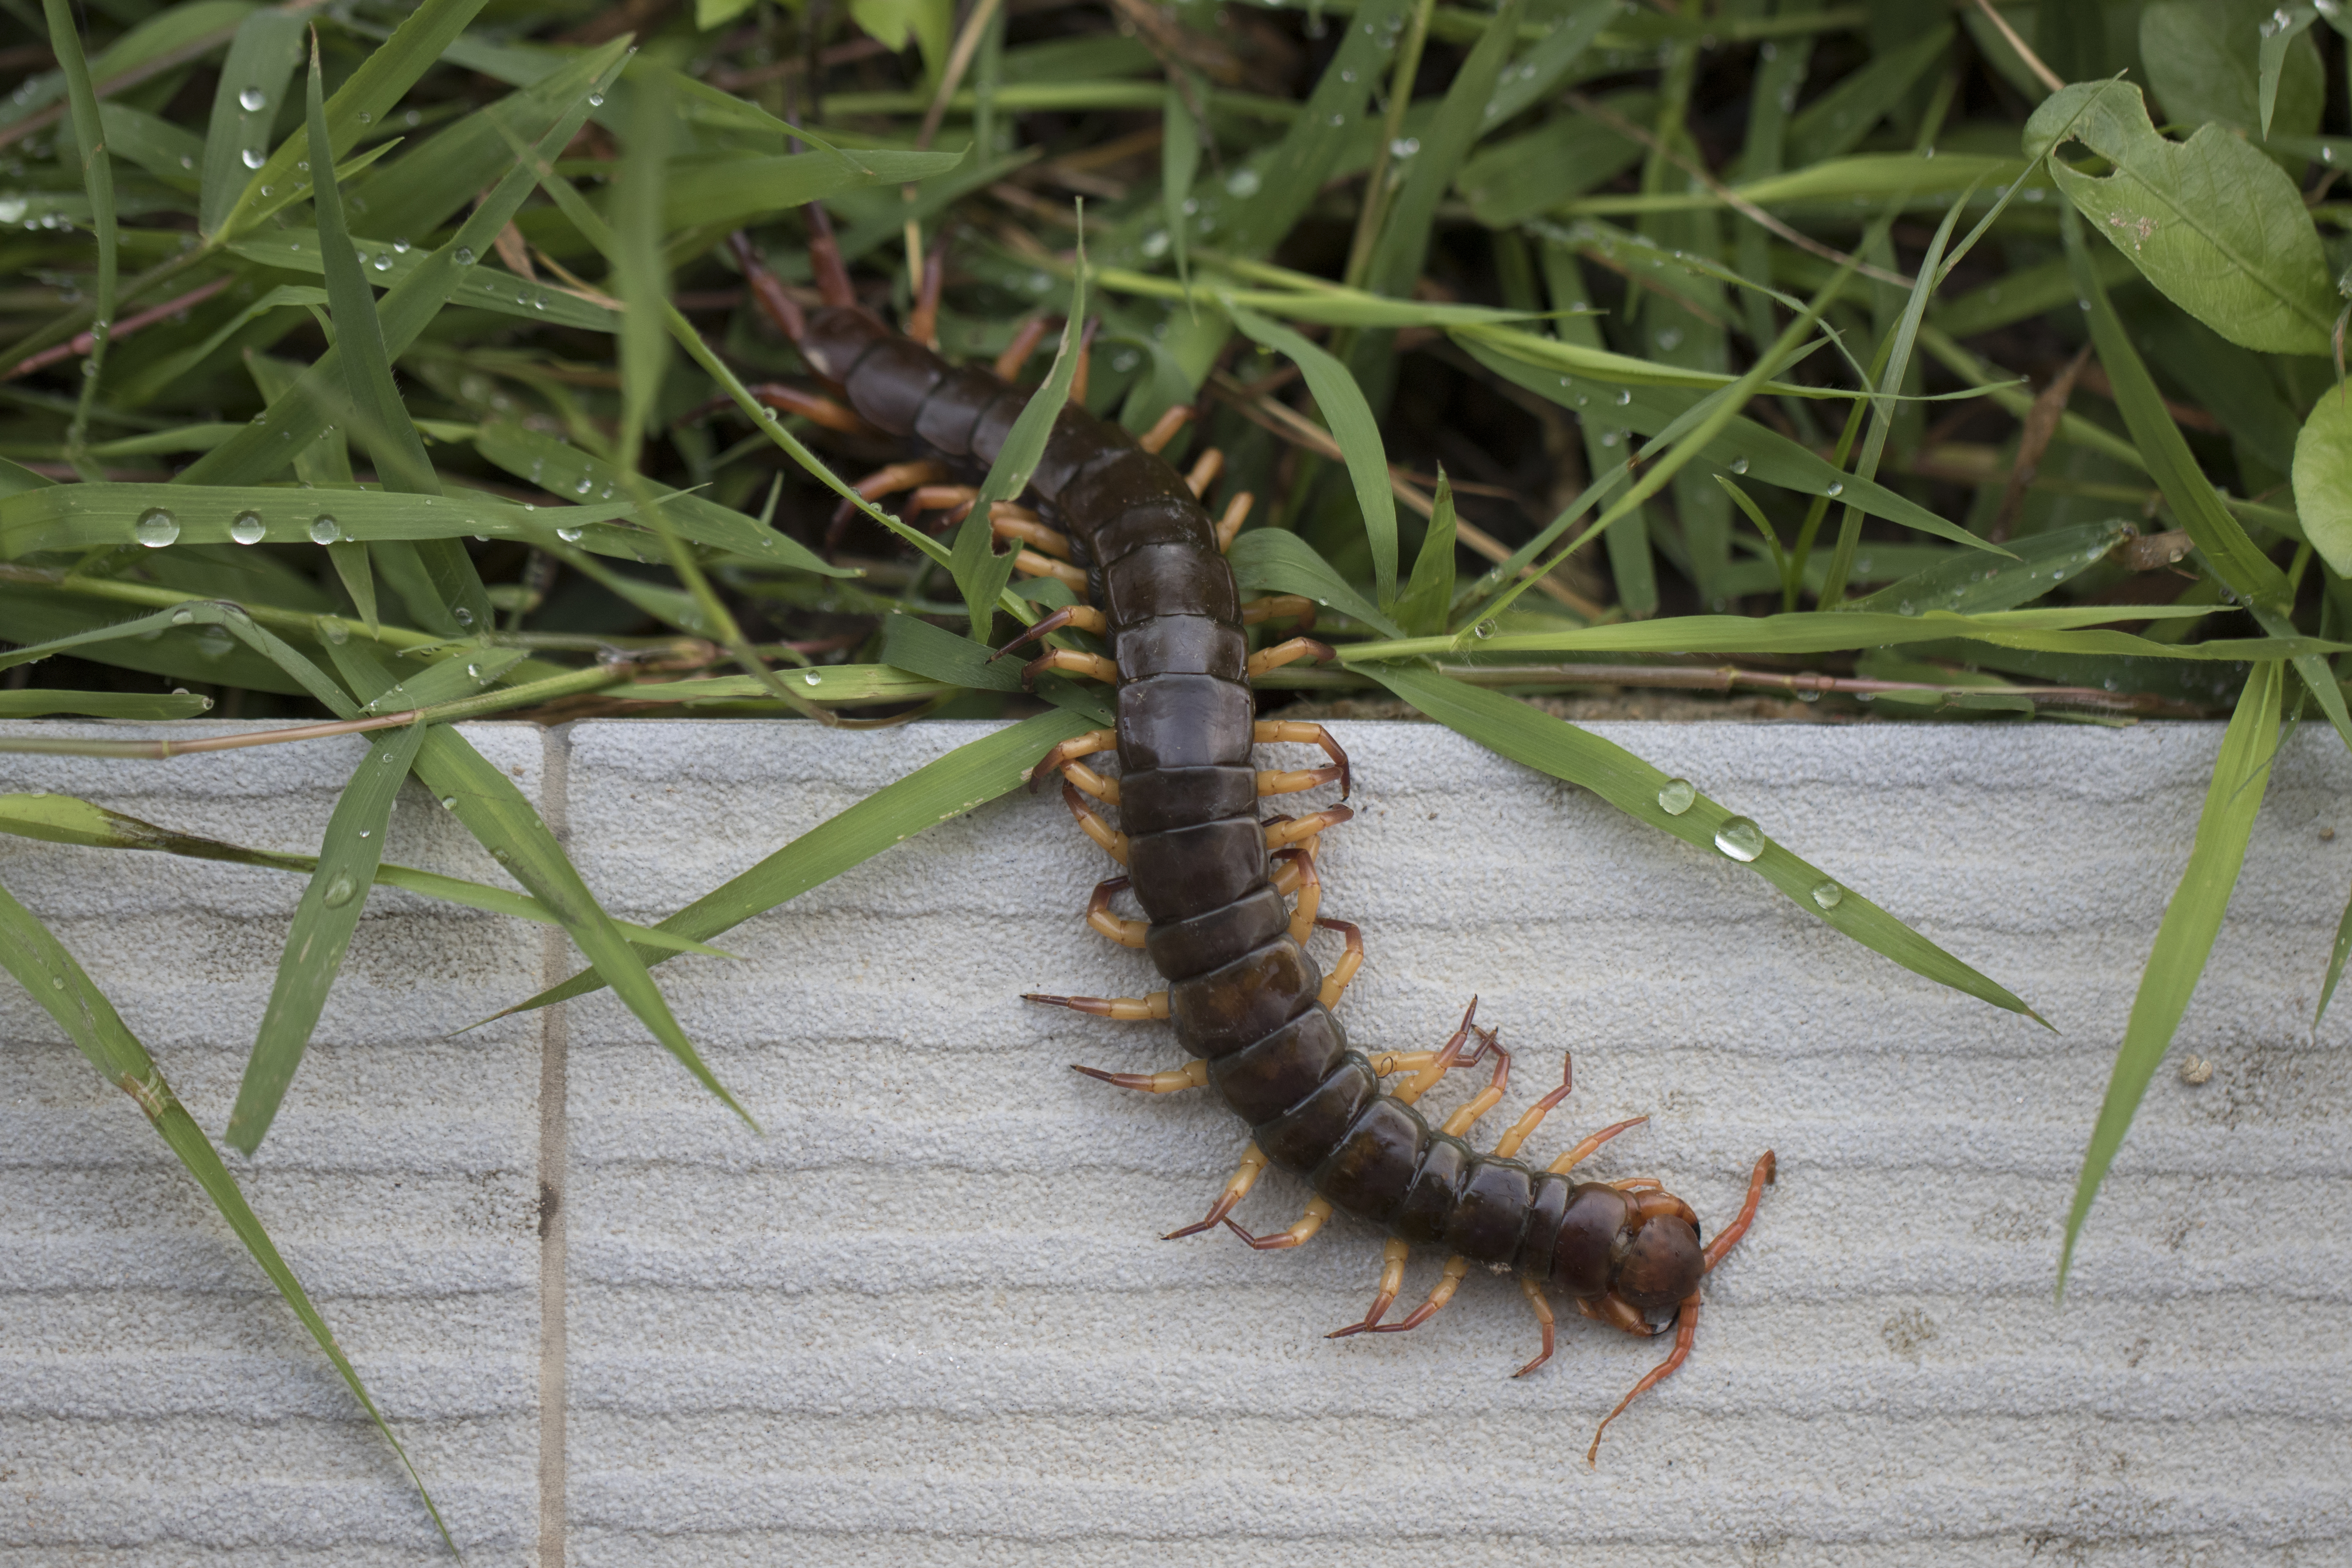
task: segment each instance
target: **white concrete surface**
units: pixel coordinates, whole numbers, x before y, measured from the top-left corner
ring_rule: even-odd
[[[2219,1065],[2200,1089],[2160,1076],[2092,1222],[2064,1309],[2050,1300],[2059,1227],[2143,958],[2188,850],[2219,728],[1606,726],[2032,1000],[2060,1034],[1942,991],[1844,942],[1731,862],[1685,847],[1433,727],[1350,724],[1360,817],[1328,839],[1326,910],[1365,925],[1370,960],[1340,1013],[1362,1045],[1434,1046],[1471,993],[1524,1057],[1506,1123],[1575,1048],[1579,1090],[1533,1147],[1648,1111],[1591,1169],[1658,1174],[1720,1224],[1758,1151],[1777,1147],[1782,1173],[1750,1238],[1717,1276],[1693,1364],[1614,1426],[1597,1472],[1580,1462],[1593,1424],[1660,1351],[1571,1321],[1551,1368],[1512,1383],[1536,1336],[1517,1290],[1485,1278],[1417,1333],[1334,1343],[1320,1332],[1360,1316],[1379,1268],[1377,1237],[1344,1222],[1299,1252],[1255,1256],[1228,1237],[1153,1239],[1202,1209],[1243,1140],[1202,1096],[1126,1096],[1066,1068],[1173,1066],[1167,1030],[1024,1006],[1024,989],[1131,994],[1150,984],[1144,961],[1088,933],[1077,911],[1108,866],[1051,795],[1010,797],[934,831],[722,939],[744,962],[677,961],[663,982],[714,1067],[768,1124],[764,1139],[731,1125],[605,996],[572,1005],[571,1025],[569,1556],[577,1563],[1514,1563],[1632,1553],[1685,1563],[2339,1563],[2352,1554],[2352,1062],[2341,1014],[2315,1044],[2310,1012],[2352,868],[2351,768],[2333,736],[2309,725],[2290,744],[2228,927],[2180,1040]],[[572,736],[572,845],[592,883],[633,916],[659,917],[975,730],[946,724],[879,736],[682,722],[582,724]],[[1271,1179],[1244,1212],[1264,1226],[1297,1212],[1298,1184]]]
[[[1328,840],[1327,910],[1365,925],[1370,959],[1340,1013],[1361,1045],[1433,1046],[1472,993],[1521,1058],[1497,1131],[1575,1048],[1579,1090],[1530,1147],[1545,1154],[1601,1121],[1651,1112],[1590,1169],[1658,1174],[1719,1224],[1763,1146],[1782,1162],[1755,1232],[1715,1277],[1694,1363],[1614,1426],[1596,1472],[1580,1462],[1592,1425],[1660,1352],[1571,1320],[1550,1368],[1512,1383],[1536,1336],[1517,1290],[1483,1276],[1421,1331],[1335,1343],[1319,1333],[1360,1315],[1378,1270],[1378,1238],[1344,1222],[1299,1252],[1255,1256],[1227,1237],[1154,1240],[1205,1205],[1242,1139],[1201,1096],[1129,1097],[1066,1068],[1173,1065],[1168,1031],[1024,1006],[1022,990],[1135,992],[1149,971],[1085,930],[1078,910],[1108,867],[1051,795],[1011,797],[943,826],[719,940],[742,961],[680,958],[656,971],[691,1035],[768,1130],[744,1131],[604,994],[448,1042],[446,1032],[537,987],[549,961],[540,931],[377,893],[329,1025],[247,1185],[416,1451],[478,1563],[529,1560],[539,1466],[568,1482],[568,1516],[541,1545],[573,1564],[1549,1563],[1591,1554],[1689,1564],[2338,1563],[2352,1556],[2352,1039],[2341,1014],[2314,1040],[2309,1015],[2352,870],[2352,763],[2314,725],[2291,741],[2218,951],[2179,1038],[2217,1068],[2201,1088],[2160,1074],[2090,1226],[2063,1309],[2049,1299],[2060,1224],[2142,960],[2188,850],[2219,727],[1612,725],[1602,731],[1707,791],[2041,1007],[2059,1034],[1940,990],[1844,942],[1731,862],[1682,847],[1433,727],[1344,723],[1362,816]],[[320,1360],[130,1110],[17,994],[0,998],[0,1564],[394,1562],[433,1555],[420,1510]],[[548,740],[491,727],[479,742],[559,797],[574,858],[616,914],[658,919],[869,792],[980,732],[965,724],[841,736],[794,724],[590,722]],[[92,967],[209,1127],[222,1124],[299,881],[262,872],[0,841],[0,874]],[[321,747],[143,765],[0,757],[0,787],[65,789],[173,826],[292,849],[314,843],[349,756]],[[533,1292],[539,1049],[566,1049],[562,1314],[541,1325]],[[488,877],[493,868],[420,795],[395,817],[393,858]],[[562,1447],[538,1448],[533,1336],[545,1330],[569,1355]],[[1302,1193],[1269,1177],[1245,1217],[1281,1224]]]
[[[0,1564],[411,1564],[449,1561],[407,1478],[314,1342],[132,1103],[100,1078],[15,982],[0,979]],[[539,1045],[543,1019],[512,1019],[455,1039],[450,1034],[537,987],[552,956],[542,929],[377,888],[283,1110],[256,1157],[223,1156],[425,1476],[472,1564],[532,1562],[538,1519]],[[304,879],[269,869],[0,838],[0,882],[44,920],[102,986],[202,1126],[220,1140]],[[268,849],[314,853],[340,789],[367,745],[353,739],[145,762],[0,754],[0,790],[69,793],[168,827]],[[412,780],[388,824],[387,860],[505,884],[498,865]],[[536,802],[547,784],[548,738],[530,725],[487,725],[465,732]],[[75,725],[85,733],[138,734],[154,726]]]

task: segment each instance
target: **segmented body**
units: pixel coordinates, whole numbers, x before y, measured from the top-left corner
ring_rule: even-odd
[[[1252,750],[1257,729],[1240,598],[1210,515],[1174,467],[1074,403],[1061,410],[1030,483],[1045,520],[1066,530],[1116,667],[1118,783],[1129,887],[1150,921],[1142,942],[1167,985],[1164,1014],[1201,1068],[1157,1078],[1208,1084],[1247,1125],[1265,1163],[1302,1176],[1327,1205],[1380,1227],[1392,1237],[1381,1296],[1360,1329],[1412,1327],[1452,1295],[1454,1284],[1475,1265],[1517,1273],[1544,1325],[1544,1360],[1553,1346],[1546,1289],[1570,1297],[1587,1314],[1632,1333],[1656,1333],[1646,1314],[1681,1307],[1678,1351],[1642,1387],[1674,1369],[1690,1346],[1700,1276],[1745,1228],[1772,1161],[1765,1155],[1738,1222],[1704,1251],[1695,1214],[1652,1182],[1580,1183],[1510,1156],[1563,1086],[1492,1153],[1431,1122],[1412,1100],[1454,1065],[1470,1020],[1443,1053],[1418,1052],[1412,1081],[1391,1092],[1381,1074],[1399,1068],[1353,1049],[1323,997],[1325,979],[1272,875]],[[834,305],[786,322],[813,369],[840,388],[864,421],[968,468],[992,465],[1030,396],[981,366],[954,366],[859,310]],[[1403,1324],[1379,1324],[1403,1268],[1402,1245],[1440,1247],[1452,1256],[1441,1289]],[[1223,1218],[1256,1173],[1248,1160],[1223,1198],[1197,1231]],[[1632,1121],[1591,1138],[1563,1166]],[[1313,1234],[1318,1214],[1288,1244]]]

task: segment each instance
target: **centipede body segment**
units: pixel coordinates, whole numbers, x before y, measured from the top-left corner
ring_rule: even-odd
[[[1354,1050],[1332,1010],[1364,953],[1356,927],[1323,917],[1315,859],[1320,835],[1352,815],[1346,805],[1262,820],[1264,798],[1350,780],[1345,752],[1319,725],[1258,720],[1250,679],[1296,658],[1330,658],[1329,648],[1300,635],[1252,656],[1244,626],[1285,616],[1312,628],[1313,605],[1286,595],[1244,603],[1223,554],[1248,508],[1242,497],[1215,519],[1202,499],[1220,465],[1204,459],[1189,480],[1160,455],[1181,421],[1165,418],[1141,441],[1072,403],[1061,410],[1030,482],[1036,510],[999,508],[993,531],[1025,545],[1018,569],[1068,581],[1086,601],[1045,618],[1013,646],[1066,630],[1096,637],[1102,652],[1047,648],[1027,666],[1113,683],[1118,724],[1064,742],[1038,762],[1032,784],[1057,773],[1078,826],[1125,869],[1096,889],[1086,917],[1108,939],[1145,950],[1167,987],[1142,998],[1029,997],[1110,1018],[1169,1020],[1192,1061],[1156,1074],[1077,1069],[1119,1087],[1157,1093],[1210,1088],[1251,1130],[1239,1167],[1202,1219],[1169,1239],[1225,1226],[1259,1250],[1302,1246],[1336,1212],[1372,1223],[1390,1237],[1370,1310],[1331,1336],[1407,1331],[1429,1321],[1475,1268],[1516,1274],[1541,1325],[1542,1351],[1518,1373],[1533,1373],[1554,1353],[1554,1295],[1594,1321],[1643,1338],[1675,1330],[1675,1348],[1601,1424],[1681,1365],[1692,1350],[1703,1278],[1745,1233],[1775,1172],[1771,1152],[1756,1162],[1740,1214],[1703,1245],[1698,1216],[1653,1179],[1578,1183],[1570,1169],[1641,1119],[1601,1129],[1541,1170],[1516,1155],[1571,1086],[1570,1072],[1489,1151],[1472,1145],[1474,1125],[1505,1096],[1513,1058],[1470,1009],[1437,1051]],[[911,333],[900,335],[858,307],[823,218],[812,222],[814,270],[826,304],[805,310],[768,274],[747,237],[733,241],[754,296],[841,401],[793,388],[760,389],[764,399],[841,428],[874,428],[920,448],[859,486],[870,497],[902,490],[969,509],[977,492],[946,481],[992,464],[1032,393],[1007,384],[1043,329],[1020,335],[995,369],[947,363],[928,346],[939,284],[927,276]],[[1316,1195],[1299,1221],[1263,1237],[1243,1229],[1233,1213],[1269,1165],[1304,1177]],[[1450,1072],[1491,1063],[1488,1086],[1435,1125],[1416,1102]],[[1422,1303],[1390,1322],[1412,1249],[1444,1257],[1439,1282]],[[1253,747],[1280,742],[1320,745],[1328,767],[1259,771]],[[1318,926],[1343,933],[1347,955],[1328,977],[1305,945]],[[1142,906],[1141,921],[1112,912],[1120,891]],[[1086,764],[1110,751],[1121,765],[1114,779]]]

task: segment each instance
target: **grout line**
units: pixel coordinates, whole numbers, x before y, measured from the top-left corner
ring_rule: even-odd
[[[566,1363],[566,1194],[568,1169],[568,1022],[566,1004],[558,1003],[541,1011],[540,1135],[538,1154],[540,1209],[539,1508],[538,1568],[564,1568],[567,1546]],[[568,840],[568,772],[571,752],[568,727],[547,731],[543,745],[542,817],[561,845]],[[542,984],[550,987],[565,979],[573,968],[571,945],[562,926],[544,927]]]

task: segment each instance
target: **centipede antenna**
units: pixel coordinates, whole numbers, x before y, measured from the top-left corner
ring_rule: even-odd
[[[826,304],[837,308],[856,308],[858,303],[827,212],[821,203],[805,203],[801,210],[810,230],[809,253],[814,279]]]
[[[805,333],[805,313],[766,265],[746,232],[739,229],[731,234],[729,242],[753,298],[788,340],[797,344]]]
[[[1675,1345],[1665,1360],[1643,1377],[1598,1426],[1587,1456],[1588,1468],[1597,1468],[1597,1451],[1607,1426],[1636,1399],[1677,1370],[1688,1358],[1694,1341],[1700,1310],[1700,1299],[1696,1291],[1680,1302],[1677,1311]]]

